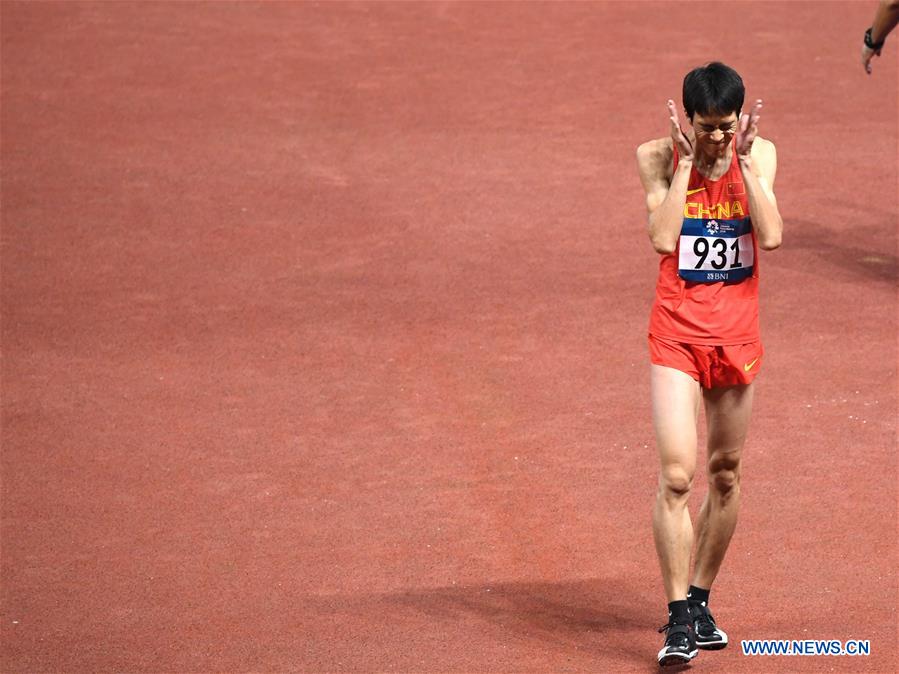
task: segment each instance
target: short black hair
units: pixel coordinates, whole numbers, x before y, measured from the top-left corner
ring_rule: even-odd
[[[742,79],[736,71],[721,62],[711,62],[704,66],[695,68],[685,76],[683,84],[683,105],[691,122],[695,113],[705,116],[710,114],[727,115],[734,111],[739,115],[744,101],[745,89]]]

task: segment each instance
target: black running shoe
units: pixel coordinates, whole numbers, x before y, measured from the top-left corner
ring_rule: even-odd
[[[717,626],[712,615],[704,604],[700,603],[690,603],[690,611],[693,622],[696,644],[698,648],[708,650],[717,650],[725,648],[728,643],[728,637],[726,633]]]
[[[665,666],[689,663],[698,654],[693,627],[689,625],[669,623],[658,630],[660,632],[667,632],[664,647],[658,652],[658,661],[660,666]]]

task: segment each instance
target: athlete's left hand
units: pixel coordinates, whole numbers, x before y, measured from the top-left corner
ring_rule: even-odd
[[[762,102],[759,98],[754,104],[749,114],[742,114],[735,140],[735,147],[740,159],[749,159],[753,142],[757,135],[758,129],[758,122],[760,118],[760,112],[762,108]]]

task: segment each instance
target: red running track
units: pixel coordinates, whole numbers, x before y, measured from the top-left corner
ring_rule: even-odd
[[[657,467],[648,408],[647,319],[656,271],[633,154],[638,142],[666,134],[665,99],[678,96],[684,72],[715,57],[734,65],[766,106],[761,129],[779,148],[777,191],[786,224],[784,247],[763,257],[763,333],[767,350],[746,457],[742,519],[714,595],[715,614],[733,638],[870,639],[869,658],[748,658],[735,647],[694,660],[695,672],[894,672],[897,666],[896,249],[897,48],[891,43],[866,78],[856,53],[875,6],[872,2],[502,4],[2,3],[2,670],[10,672],[647,672],[654,671],[665,607],[648,523]]]

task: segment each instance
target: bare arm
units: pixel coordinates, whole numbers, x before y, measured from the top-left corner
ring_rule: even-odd
[[[693,163],[693,149],[681,128],[673,101],[669,100],[668,106],[672,140],[660,139],[642,144],[637,151],[638,169],[646,196],[646,204],[649,215],[648,232],[654,249],[661,254],[669,254],[675,252],[683,221],[683,213],[690,173]],[[678,148],[679,160],[673,176],[669,174],[675,144]]]
[[[882,43],[899,22],[899,0],[880,0],[871,28],[871,38],[874,43]],[[868,75],[872,72],[871,60],[875,55],[879,57],[882,49],[871,50],[864,44],[862,50],[862,63]]]
[[[757,100],[749,114],[742,115],[738,132],[735,141],[735,145],[747,195],[752,221],[760,247],[764,250],[772,250],[781,246],[783,225],[773,189],[777,163],[774,144],[757,136],[758,124],[762,107],[762,100]]]
[[[779,247],[782,241],[783,223],[777,204],[773,188],[777,165],[776,148],[772,142],[758,138],[748,168],[741,162],[753,225],[756,230],[759,246],[764,250],[773,250]]]

